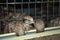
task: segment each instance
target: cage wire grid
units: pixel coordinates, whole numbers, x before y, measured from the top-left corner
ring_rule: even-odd
[[[0,0],[0,6],[2,6],[2,5],[5,6],[7,9],[6,11],[7,11],[7,16],[9,12],[9,8],[10,6],[13,5],[13,13],[16,16],[17,13],[16,12],[17,11],[17,8],[16,7],[17,5],[19,5],[18,9],[19,9],[19,12],[21,12],[21,13],[26,13],[27,15],[33,16],[34,18],[42,18],[42,19],[45,19],[48,22],[51,16],[51,18],[57,16],[57,17],[60,17],[60,0],[20,0],[20,1],[19,0],[6,0],[4,1],[2,0],[2,1]],[[51,6],[51,8],[50,8],[50,2],[52,6]],[[59,4],[58,7],[56,3],[58,3]],[[51,9],[52,10],[52,12],[48,10]],[[56,6],[58,10],[55,9]],[[2,10],[2,14],[4,11]],[[57,13],[55,11],[59,11]],[[36,14],[40,12],[40,14]],[[46,11],[43,13],[43,11]],[[3,20],[6,20],[6,19],[3,19]],[[26,8],[24,8],[26,6]],[[46,14],[44,15],[44,13]],[[45,9],[44,9],[45,6]],[[25,10],[26,9],[26,11]],[[58,14],[56,15],[56,14]],[[38,16],[38,15],[40,15]],[[19,8],[20,7],[20,8]],[[46,12],[46,13],[45,12]],[[51,15],[50,15],[51,14]],[[1,24],[1,23],[0,24]]]

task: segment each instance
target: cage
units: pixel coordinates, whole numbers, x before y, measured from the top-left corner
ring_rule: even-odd
[[[5,25],[9,19],[7,18],[10,16],[9,13],[12,13],[13,16],[14,14],[15,18],[18,13],[21,14],[25,14],[31,16],[35,19],[42,19],[44,21],[45,25],[45,27],[51,27],[60,26],[60,0],[0,0],[0,32],[1,30],[0,34],[3,34],[4,29],[6,25]],[[15,20],[17,19],[12,19]]]

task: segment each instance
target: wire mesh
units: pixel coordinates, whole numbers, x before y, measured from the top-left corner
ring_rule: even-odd
[[[3,22],[4,21],[9,19],[5,19],[6,15],[8,17],[7,15],[9,15],[9,12],[11,12],[13,15],[16,16],[18,11],[18,13],[24,14],[24,13],[28,15],[29,15],[35,18],[40,18],[43,19],[45,21],[45,24],[46,26],[50,26],[48,24],[51,22],[50,20],[55,18],[60,17],[60,0],[0,0],[0,12],[1,14],[0,14],[1,16],[0,16],[0,24],[2,24],[1,21]],[[2,25],[0,25],[0,29]],[[52,23],[54,23],[55,21],[52,22]],[[58,24],[59,24],[59,21],[58,21]],[[53,24],[54,26],[55,24]],[[52,27],[52,24],[51,24]],[[15,20],[15,19],[14,19]],[[55,20],[56,20],[56,19]],[[60,19],[59,19],[60,20]]]

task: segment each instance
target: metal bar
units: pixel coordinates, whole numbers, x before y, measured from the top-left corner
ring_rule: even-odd
[[[1,26],[1,20],[0,23],[0,34],[1,32],[1,28],[2,24]]]
[[[8,14],[8,0],[6,0],[6,4],[7,10],[7,16]]]
[[[35,20],[37,18],[36,11],[37,11],[36,8],[36,3],[35,4]],[[37,1],[37,0],[34,1],[36,2]]]
[[[15,2],[17,3],[11,2],[7,4],[22,4],[34,3],[47,3],[47,1],[41,2],[42,1],[38,1],[36,2],[22,2],[24,3],[20,2]],[[1,4],[5,4],[7,3],[0,3]],[[55,2],[60,2],[58,1],[54,1]],[[53,2],[53,1],[49,1],[49,2]]]
[[[49,18],[48,14],[48,10],[49,4],[48,5],[49,0],[47,0],[47,21],[48,23],[48,18]]]
[[[23,4],[22,5],[21,3],[21,8],[23,14]],[[22,1],[22,3],[23,3],[23,0]]]
[[[20,2],[16,2],[16,4],[23,4],[30,3],[28,2],[22,2],[24,3]],[[29,2],[31,3],[41,3],[41,2],[42,1],[35,1],[37,2]],[[10,4],[14,4],[14,2],[9,2],[11,3],[7,3]],[[47,3],[47,1],[46,1],[42,2],[42,3]],[[7,4],[5,3],[0,3],[1,4]],[[55,2],[60,2],[58,1],[54,1]],[[49,1],[49,2],[53,2],[53,1]]]
[[[16,1],[14,0],[14,16],[16,16]]]
[[[30,4],[29,6],[30,1],[31,0],[29,0],[28,7],[28,15],[30,15]]]
[[[60,0],[59,1],[59,6],[58,11],[58,15],[60,18]]]
[[[58,17],[60,17],[60,0],[59,0],[59,4],[58,13]],[[59,21],[58,19],[58,25],[59,23],[60,19]]]
[[[43,15],[42,16],[43,12],[43,8],[42,4],[44,4],[42,2],[44,1],[42,0],[41,1],[41,19]]]
[[[53,18],[55,16],[54,13],[54,0],[53,1]]]
[[[7,4],[5,3],[0,3],[1,4]]]

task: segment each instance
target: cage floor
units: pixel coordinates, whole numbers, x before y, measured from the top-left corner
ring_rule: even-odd
[[[0,40],[3,40],[12,38],[16,38],[17,36],[16,37],[14,33],[13,35],[10,35],[6,36],[8,35],[4,36],[0,35]],[[57,28],[52,27],[54,28],[45,28],[45,32],[56,31],[60,31],[60,27],[55,27]],[[32,30],[28,32],[27,31],[26,35],[23,36],[31,35],[37,34],[36,31],[37,30]],[[22,36],[18,36],[21,37],[22,37]],[[44,33],[43,31],[42,33]]]

